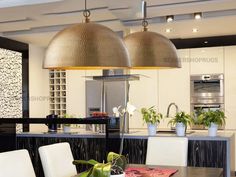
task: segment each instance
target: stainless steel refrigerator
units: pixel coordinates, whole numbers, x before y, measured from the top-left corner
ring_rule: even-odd
[[[113,116],[113,107],[117,107],[120,106],[124,109],[127,100],[128,82],[124,81],[107,82],[92,80],[88,81],[86,81],[86,114],[88,117],[92,115],[93,112],[107,112],[109,116]],[[104,91],[103,89],[104,86]]]
[[[128,74],[124,75],[123,74],[121,75],[114,75],[96,76],[90,77],[94,80],[87,80],[86,83],[86,116],[89,117],[91,116],[93,112],[107,112],[109,116],[113,116],[113,107],[116,107],[121,106],[121,109],[125,108],[126,103],[129,101],[129,81],[139,80],[139,75],[132,75]],[[124,124],[125,126],[125,132],[129,132],[129,121],[128,116]],[[120,120],[121,126],[122,129],[122,121],[124,120]],[[87,125],[87,129],[92,129],[90,128]]]

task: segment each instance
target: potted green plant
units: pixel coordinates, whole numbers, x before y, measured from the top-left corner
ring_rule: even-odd
[[[74,160],[73,163],[75,165],[83,164],[88,165],[92,165],[92,167],[90,169],[79,174],[78,177],[107,177],[111,176],[120,177],[125,177],[125,173],[124,172],[127,164],[127,160],[125,156],[113,152],[109,152],[107,156],[107,163],[100,163],[95,160],[92,159],[87,161],[83,160]]]
[[[186,129],[189,124],[190,126],[193,121],[192,117],[188,114],[183,111],[179,112],[177,112],[174,118],[171,119],[168,124],[170,124],[176,128],[176,132],[177,136],[185,136]]]
[[[211,109],[207,110],[209,111],[203,112],[198,116],[198,122],[199,122],[207,127],[208,127],[208,135],[211,136],[216,136],[217,134],[218,126],[223,126],[225,123],[225,117],[226,119],[225,113],[221,110],[209,110]]]
[[[147,123],[148,130],[148,134],[152,136],[152,135],[156,135],[157,127],[160,122],[160,121],[163,117],[164,116],[160,113],[157,113],[157,112],[153,105],[152,107],[148,108],[142,108],[141,111],[143,117],[143,121],[146,123]]]
[[[63,124],[63,130],[66,134],[67,133],[71,131],[71,124]],[[73,115],[65,114],[64,113],[63,118],[73,118]]]

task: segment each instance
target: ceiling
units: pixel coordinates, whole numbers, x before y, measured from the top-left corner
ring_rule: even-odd
[[[146,0],[148,7],[147,7],[149,23],[149,30],[160,33],[170,38],[187,38],[224,35],[232,35],[236,34],[236,0]],[[82,14],[84,7],[84,0],[4,0],[0,0],[0,36],[9,38],[28,43],[32,43],[38,45],[46,47],[51,39],[56,33],[64,28],[74,24],[82,22],[84,19]],[[141,0],[87,0],[88,9],[91,9],[91,21],[102,24],[116,31],[124,31],[125,34],[141,30]],[[203,19],[199,20],[195,20],[192,14],[196,12],[202,12]],[[168,23],[164,20],[167,15],[174,15],[175,19],[174,22]],[[197,28],[199,32],[193,33],[192,31],[193,28]],[[168,27],[172,31],[169,33],[165,33]]]

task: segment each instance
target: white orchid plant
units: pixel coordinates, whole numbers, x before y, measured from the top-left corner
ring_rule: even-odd
[[[120,150],[119,154],[121,155],[123,151],[124,137],[125,125],[124,127],[125,123],[125,120],[127,116],[126,115],[128,114],[130,118],[133,115],[136,109],[136,107],[131,104],[129,103],[131,102],[128,102],[125,108],[121,109],[123,108],[121,106],[115,107],[113,109],[113,113],[115,117],[120,117],[121,120],[122,118],[122,128],[121,139]]]
[[[123,117],[125,113],[127,113],[131,116],[133,115],[136,109],[136,107],[131,104],[130,103],[129,101],[127,104],[127,107],[122,109],[122,108],[121,106],[115,107],[113,109],[113,113],[115,117]]]

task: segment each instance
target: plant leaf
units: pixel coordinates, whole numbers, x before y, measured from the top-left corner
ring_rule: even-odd
[[[87,161],[85,160],[74,160],[73,163],[75,165],[81,164],[88,165],[95,165],[99,163],[100,162],[98,162],[95,160],[91,159]]]
[[[77,177],[88,177],[92,174],[93,168],[91,168],[88,170],[83,172],[76,176]]]
[[[107,156],[107,162],[109,162],[113,165],[111,166],[118,166],[122,168],[123,170],[124,171],[127,164],[127,160],[125,156],[112,152],[109,152]]]
[[[92,175],[90,176],[95,177],[110,177],[111,168],[111,164],[109,163],[105,164],[101,163],[97,163],[99,164],[94,165],[93,172],[92,170]]]

